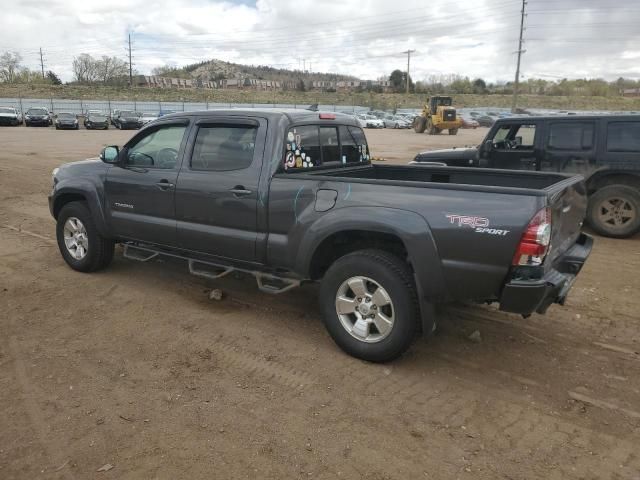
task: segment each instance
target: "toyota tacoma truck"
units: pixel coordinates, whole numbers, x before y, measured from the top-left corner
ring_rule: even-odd
[[[407,350],[418,333],[430,334],[435,328],[434,305],[454,301],[498,302],[502,310],[521,314],[544,313],[552,303],[563,303],[592,248],[592,238],[580,232],[586,208],[586,188],[582,177],[548,172],[523,172],[469,168],[373,164],[364,132],[351,116],[309,111],[232,109],[174,114],[161,117],[134,135],[124,146],[106,146],[97,158],[63,165],[53,171],[53,188],[49,198],[50,211],[57,222],[57,240],[62,257],[75,271],[92,272],[109,266],[116,242],[122,244],[124,257],[143,262],[162,255],[185,259],[191,273],[217,279],[235,270],[255,276],[259,289],[273,294],[292,290],[303,282],[319,282],[319,305],[328,333],[343,350],[358,358],[376,362],[390,361]]]

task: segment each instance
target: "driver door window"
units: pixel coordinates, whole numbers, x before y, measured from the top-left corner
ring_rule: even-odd
[[[506,125],[499,128],[494,137],[493,142],[495,149],[504,150],[534,150],[534,144],[536,128],[535,124],[524,124],[522,125]]]
[[[126,166],[147,168],[166,169],[174,169],[176,165],[178,154],[186,128],[184,125],[171,125],[158,128],[148,134],[127,149],[126,162]]]

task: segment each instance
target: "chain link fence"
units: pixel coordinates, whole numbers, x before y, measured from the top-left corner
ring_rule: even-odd
[[[307,109],[309,104],[247,103],[180,102],[148,101],[119,101],[103,100],[23,98],[0,98],[0,106],[14,107],[24,114],[31,108],[45,108],[54,114],[65,112],[82,115],[86,114],[89,110],[97,110],[108,115],[115,110],[131,110],[148,114],[163,112],[199,111],[229,108],[266,108]],[[366,113],[370,107],[350,105],[318,105],[319,110],[343,113]]]

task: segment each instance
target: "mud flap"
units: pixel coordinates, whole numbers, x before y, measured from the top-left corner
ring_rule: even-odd
[[[437,327],[435,306],[425,299],[422,288],[414,274],[414,280],[418,297],[418,301],[420,324],[420,331],[423,336],[428,336],[434,333]]]

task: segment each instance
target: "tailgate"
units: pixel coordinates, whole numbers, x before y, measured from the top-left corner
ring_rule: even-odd
[[[584,178],[578,175],[559,182],[547,187],[548,195],[548,204],[552,214],[552,233],[548,264],[553,265],[557,257],[566,252],[576,241],[580,233],[586,213],[587,203],[587,193]]]

